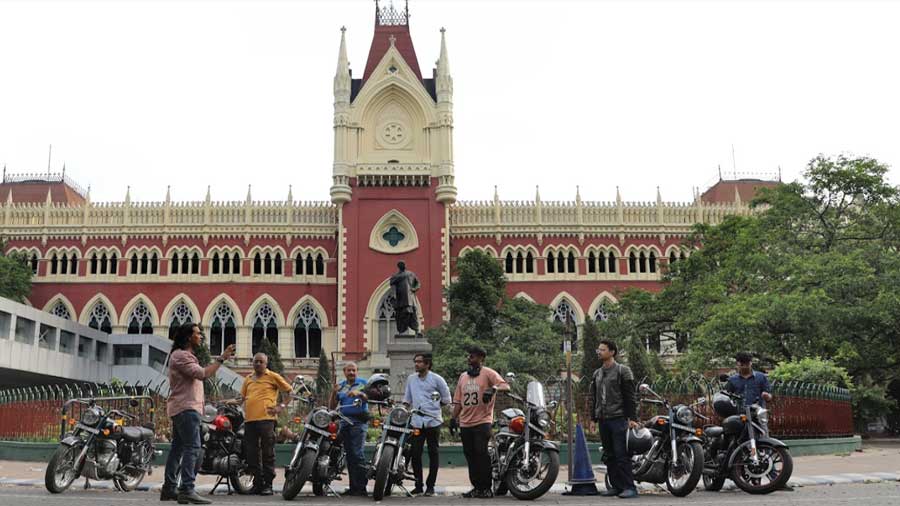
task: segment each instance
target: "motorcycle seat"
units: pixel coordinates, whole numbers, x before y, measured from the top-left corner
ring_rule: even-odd
[[[138,442],[144,440],[152,440],[154,437],[154,431],[141,427],[123,427],[123,433],[124,439],[131,442]]]
[[[712,426],[704,429],[704,434],[709,437],[717,437],[723,435],[723,427],[719,426]]]

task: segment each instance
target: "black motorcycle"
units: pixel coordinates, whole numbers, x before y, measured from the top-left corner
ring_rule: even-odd
[[[665,399],[657,394],[646,383],[639,386],[640,393],[650,395],[655,398],[642,398],[641,402],[660,405],[666,409],[666,415],[655,416],[643,424],[652,434],[653,441],[649,451],[632,457],[632,467],[635,481],[659,484],[665,483],[670,493],[678,497],[687,496],[695,489],[702,475],[704,458],[702,441],[698,435],[703,431],[692,426],[696,413],[694,406],[704,403],[706,399],[700,399],[696,404],[690,405],[681,404],[673,406]],[[612,488],[607,472],[606,481],[607,488]]]
[[[312,482],[313,493],[317,496],[323,496],[326,490],[337,497],[337,494],[330,486],[331,482],[339,479],[346,466],[342,443],[338,436],[339,426],[338,421],[342,420],[348,423],[353,421],[340,413],[340,409],[348,406],[339,406],[337,410],[331,410],[324,406],[319,406],[312,409],[306,419],[302,431],[296,440],[296,446],[290,462],[285,471],[285,483],[281,494],[285,500],[290,500],[297,496],[307,481]],[[294,378],[295,393],[291,397],[315,406],[315,398],[301,375]],[[358,405],[360,401],[356,400],[354,405]]]
[[[508,408],[502,411],[497,421],[499,428],[488,448],[492,466],[493,490],[494,495],[502,496],[509,492],[519,500],[532,500],[540,497],[548,491],[555,482],[559,471],[559,449],[556,444],[546,439],[551,421],[550,413],[556,406],[556,401],[546,403],[542,384],[533,380],[527,384],[526,399],[507,391],[506,395],[522,403],[525,408],[524,412],[518,408]],[[511,373],[506,376],[511,380],[515,376]]]
[[[151,463],[156,454],[154,442],[154,427],[152,422],[143,427],[126,426],[127,422],[136,420],[137,416],[115,409],[106,410],[97,405],[93,399],[68,401],[63,412],[65,417],[66,410],[74,404],[79,404],[84,407],[78,420],[68,419],[72,430],[63,436],[47,467],[45,475],[45,487],[52,493],[62,493],[70,487],[74,480],[81,476],[91,480],[112,480],[116,488],[122,491],[132,491],[140,484],[146,475],[152,472]],[[137,407],[140,403],[135,399],[130,399],[130,407]]]
[[[704,433],[705,462],[702,480],[707,491],[720,491],[728,477],[743,491],[753,494],[766,494],[783,487],[790,478],[793,468],[792,458],[787,445],[783,442],[769,436],[766,428],[768,424],[768,410],[756,404],[745,405],[741,395],[723,391],[714,396],[713,407],[716,413],[723,418],[721,426],[705,426]]]
[[[403,490],[408,497],[413,495],[402,485],[403,479],[414,479],[408,469],[408,465],[411,461],[412,438],[419,435],[419,429],[412,427],[413,414],[426,418],[433,418],[419,409],[415,409],[404,403],[393,403],[389,401],[379,401],[369,400],[371,404],[388,406],[390,410],[384,423],[377,421],[373,423],[376,427],[381,426],[382,432],[377,444],[369,468],[369,477],[374,479],[373,499],[379,501],[385,496],[391,494],[393,488],[397,487]],[[430,397],[434,401],[438,401],[442,398],[439,392],[433,392]]]
[[[210,493],[214,493],[217,487],[223,482],[227,484],[229,495],[233,489],[240,494],[249,494],[254,484],[254,476],[246,473],[247,467],[244,449],[244,413],[240,407],[226,403],[219,403],[215,405],[209,403],[205,408],[201,426],[201,449],[197,464],[197,473],[205,475],[218,475],[219,479]]]

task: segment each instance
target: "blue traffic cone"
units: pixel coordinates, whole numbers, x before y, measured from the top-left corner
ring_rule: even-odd
[[[574,445],[574,461],[572,473],[572,479],[568,482],[572,487],[571,491],[564,492],[564,495],[575,495],[580,496],[597,495],[598,491],[595,485],[596,481],[591,462],[586,439],[581,424],[577,424]]]

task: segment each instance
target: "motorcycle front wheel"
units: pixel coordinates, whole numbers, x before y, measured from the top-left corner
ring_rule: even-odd
[[[791,476],[793,467],[792,458],[787,448],[773,446],[767,443],[757,443],[757,450],[758,462],[753,464],[750,447],[743,447],[739,449],[739,453],[732,468],[731,478],[740,489],[751,494],[768,494],[783,487]]]
[[[391,485],[390,480],[390,468],[394,458],[396,447],[385,445],[382,448],[379,460],[376,468],[373,495],[375,501],[381,501],[385,494],[390,492]]]
[[[45,485],[48,491],[55,494],[61,493],[68,489],[78,476],[78,473],[75,468],[75,460],[81,452],[81,448],[76,446],[60,446],[54,453],[47,467],[45,474]]]
[[[686,443],[678,443],[676,447],[677,459],[675,464],[668,463],[666,482],[667,488],[675,497],[683,497],[689,495],[696,487],[702,475],[704,460],[703,450],[700,442],[694,441]]]
[[[297,469],[286,473],[286,480],[282,491],[282,495],[285,500],[291,500],[298,495],[306,481],[310,478],[316,458],[317,453],[316,449],[308,448],[303,453]]]
[[[559,471],[559,452],[545,450],[539,447],[533,447],[528,463],[520,462],[521,454],[514,458],[507,471],[505,481],[510,493],[519,500],[534,500],[547,492],[555,482]]]

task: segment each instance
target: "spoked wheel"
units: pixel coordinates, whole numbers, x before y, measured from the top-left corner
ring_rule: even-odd
[[[701,477],[703,469],[703,452],[701,443],[694,441],[687,443],[679,443],[675,449],[678,453],[675,465],[669,462],[666,480],[667,489],[674,495],[678,497],[683,497],[691,493],[696,487]]]
[[[559,471],[559,452],[545,450],[538,447],[533,447],[527,463],[521,461],[517,459],[512,462],[506,475],[506,484],[511,494],[520,500],[533,500],[545,494],[555,482]]]
[[[298,495],[306,481],[308,481],[311,475],[315,461],[317,452],[315,449],[309,448],[303,453],[298,468],[287,473],[285,483],[282,491],[282,495],[285,500],[290,500]]]
[[[247,472],[246,467],[236,474],[229,477],[230,484],[239,495],[248,495],[253,488],[255,477]]]
[[[123,472],[128,478],[120,479],[115,479],[113,480],[116,487],[123,492],[129,492],[135,490],[143,480],[146,475],[146,471],[135,469],[130,469]]]
[[[787,448],[777,447],[764,443],[757,443],[757,462],[753,463],[750,447],[741,448],[732,469],[731,478],[739,488],[748,493],[755,494],[765,494],[770,493],[784,486],[791,476],[793,467],[792,458]]]
[[[48,491],[52,493],[61,493],[67,489],[78,476],[78,473],[75,468],[75,460],[81,451],[81,447],[69,446],[60,446],[55,452],[48,464],[45,474],[45,485]]]
[[[390,468],[394,458],[396,447],[385,445],[382,448],[380,457],[376,468],[373,495],[373,500],[380,501],[386,493],[389,494],[392,486],[390,482]]]

